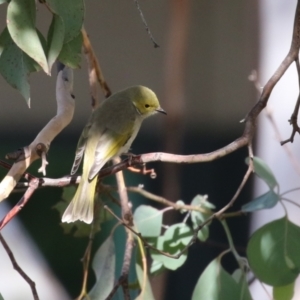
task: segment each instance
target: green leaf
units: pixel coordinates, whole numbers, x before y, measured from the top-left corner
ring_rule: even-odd
[[[254,170],[257,175],[266,182],[267,185],[272,189],[278,185],[278,184],[275,177],[273,173],[269,167],[261,158],[257,157],[253,157]],[[249,164],[249,158],[246,159],[247,164]]]
[[[0,294],[0,300],[4,300],[3,296]]]
[[[114,242],[112,236],[109,236],[100,247],[97,251],[94,257],[92,265],[94,271],[96,276],[96,282],[95,284],[89,293],[89,298],[87,299],[94,300],[104,300],[108,296],[112,289],[114,285],[115,263],[116,265],[115,247]]]
[[[30,87],[28,81],[28,75],[32,72],[39,71],[40,69],[39,65],[25,53],[15,44],[11,38],[7,29],[5,29],[2,33],[0,37],[0,49],[3,50],[0,57],[0,72],[2,75],[11,86],[19,91],[25,99],[30,108]]]
[[[50,71],[51,69],[53,64],[56,60],[61,50],[62,50],[64,38],[64,24],[60,16],[59,15],[53,14],[53,16],[51,24],[49,28],[47,42],[48,40],[48,52],[47,56],[49,68]]]
[[[252,270],[259,280],[273,286],[280,286],[287,285],[294,282],[299,273],[300,267],[300,227],[296,226],[285,217],[284,218],[276,220],[265,225],[255,232],[250,239],[247,248],[247,253],[250,266]]]
[[[176,247],[180,244],[184,245],[185,247],[191,241],[193,234],[193,233],[190,227],[184,223],[180,223],[178,224],[174,224],[167,229],[164,234],[164,239],[166,244],[167,243],[172,247]]]
[[[156,243],[154,246],[158,249],[164,252],[168,253],[172,255],[178,255],[185,247],[189,243],[192,238],[193,234],[192,230],[185,224],[181,223],[179,224],[175,224],[169,227],[166,231],[164,235],[157,238]],[[186,252],[182,254],[179,258],[174,258],[168,257],[156,251],[152,250],[150,252],[153,260],[157,261],[162,263],[164,267],[168,269],[175,270],[184,264],[187,258]]]
[[[7,27],[6,26],[2,32],[1,31],[0,40],[0,57],[5,48],[9,46],[13,42],[8,31]]]
[[[191,205],[197,205],[208,210],[212,210],[215,209],[215,205],[207,200],[208,196],[206,195],[196,195],[193,199],[191,203]]]
[[[156,209],[151,206],[144,205],[140,205],[135,211],[134,214],[133,219],[134,217],[134,222],[138,230],[142,235],[144,237],[155,237],[159,236],[161,232],[162,222],[162,212]]]
[[[251,296],[244,275],[242,280],[238,283],[224,270],[220,263],[220,257],[213,260],[207,267],[201,275],[197,283],[193,292],[192,299],[193,300],[207,299],[212,300],[231,300],[235,299],[242,300],[251,300]]]
[[[161,272],[165,270],[163,263],[155,260],[153,260],[151,264],[150,270],[150,274],[154,276],[159,274],[161,273],[163,273]]]
[[[283,286],[274,287],[273,290],[273,299],[276,300],[290,300],[293,298],[294,294],[294,290],[295,282],[291,282],[293,283]]]
[[[83,41],[81,32],[80,32],[77,37],[65,44],[64,44],[62,49],[59,55],[58,60],[67,66],[71,68],[78,68],[80,67],[81,59],[81,53],[82,41]]]
[[[207,201],[207,197],[205,196],[198,195],[192,200],[191,205],[193,206],[197,206],[205,208],[209,210],[213,208],[215,208],[215,206]],[[198,211],[192,211],[191,214],[191,218],[193,225],[194,230],[196,228],[205,221],[206,221],[209,216]],[[197,236],[200,241],[206,241],[209,235],[209,229],[208,225],[206,225],[198,232]]]
[[[7,15],[7,26],[10,34],[13,40],[19,48],[23,50],[25,53],[39,64],[48,75],[49,70],[46,57],[41,41],[37,32],[35,28],[35,13],[36,9],[34,0],[13,0],[8,4]]]
[[[181,200],[177,200],[176,203],[178,205],[185,205],[185,203]],[[188,211],[186,209],[182,209],[181,208],[180,213],[185,213]]]
[[[139,295],[135,300],[155,300],[150,283],[148,277],[147,272],[146,274],[146,278],[144,278],[144,276],[142,266],[141,259],[139,251],[137,253],[137,257],[135,265],[136,272],[139,284],[141,289],[141,293]]]
[[[272,190],[269,190],[268,192],[256,198],[250,202],[242,206],[241,210],[244,212],[251,212],[263,209],[271,208],[275,206],[278,202],[280,199],[279,195]]]
[[[239,283],[241,279],[242,279],[244,275],[241,269],[237,269],[231,274],[233,275],[231,275],[234,280],[238,283]]]
[[[53,12],[61,17],[63,21],[65,30],[64,37],[64,43],[68,43],[78,36],[80,32],[83,25],[84,15],[85,11],[84,2],[83,0],[63,0],[65,1],[57,0],[46,0],[46,2]]]

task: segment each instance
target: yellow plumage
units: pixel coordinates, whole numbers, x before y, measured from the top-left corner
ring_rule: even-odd
[[[138,132],[142,122],[145,118],[157,112],[165,113],[163,109],[160,107],[159,102],[154,92],[147,88],[142,86],[134,86],[117,93],[105,100],[93,113],[88,123],[85,127],[78,142],[75,159],[72,169],[71,174],[74,174],[77,170],[84,154],[83,170],[82,177],[74,197],[64,213],[62,218],[62,222],[72,222],[79,220],[89,223],[93,221],[94,198],[97,179],[97,175],[106,162],[113,158],[123,153],[127,152]]]

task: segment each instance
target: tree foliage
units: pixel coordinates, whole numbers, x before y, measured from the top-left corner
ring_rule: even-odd
[[[284,72],[280,74],[275,73],[266,86],[260,98],[260,105],[255,105],[245,121],[245,130],[242,136],[231,144],[206,155],[190,156],[174,156],[165,153],[144,155],[127,159],[115,166],[102,170],[99,174],[99,179],[131,166],[140,166],[144,163],[156,161],[179,163],[204,162],[222,157],[244,146],[248,146],[250,156],[245,160],[249,167],[240,185],[229,203],[219,210],[207,195],[195,195],[193,199],[183,199],[173,202],[144,190],[140,187],[130,190],[141,194],[151,200],[159,202],[167,208],[157,209],[150,205],[140,205],[132,213],[129,205],[122,198],[120,185],[119,190],[122,213],[127,209],[128,215],[119,217],[104,204],[103,195],[112,195],[115,191],[113,187],[105,186],[99,181],[95,210],[97,214],[91,226],[79,223],[62,225],[65,234],[72,234],[78,237],[89,236],[90,240],[83,261],[85,271],[88,275],[90,264],[96,276],[96,282],[91,290],[86,290],[88,277],[84,277],[81,293],[78,299],[112,299],[119,286],[123,287],[125,299],[130,299],[128,295],[135,295],[137,299],[154,300],[149,278],[159,274],[167,269],[175,271],[184,264],[189,254],[189,248],[196,242],[205,243],[209,236],[211,223],[219,221],[226,235],[229,248],[209,262],[195,285],[192,300],[200,299],[223,300],[241,299],[246,300],[251,299],[249,288],[249,274],[253,273],[258,280],[272,286],[274,299],[292,299],[295,280],[299,276],[300,268],[300,228],[289,220],[288,215],[260,227],[249,239],[246,258],[241,256],[234,245],[230,229],[226,222],[226,218],[239,216],[264,209],[270,209],[279,203],[284,207],[284,193],[280,193],[279,185],[270,167],[261,159],[252,155],[252,142],[256,118],[266,103],[273,88]],[[27,77],[33,72],[44,72],[50,75],[54,63],[58,61],[70,69],[79,67],[82,46],[89,55],[90,73],[96,69],[96,81],[90,84],[100,83],[104,91],[108,89],[92,49],[89,45],[83,28],[84,14],[84,0],[45,0],[38,4],[33,0],[1,0],[0,4],[7,5],[7,26],[0,35],[0,73],[12,87],[17,89],[30,106],[30,88]],[[31,193],[21,199],[23,206],[34,191],[41,186],[59,185],[65,186],[62,201],[55,206],[61,214],[73,195],[74,188],[68,186],[81,179],[77,176],[70,176],[52,181],[44,177],[38,179],[26,174]],[[266,183],[268,191],[233,212],[226,212],[233,204],[253,172]],[[94,235],[101,234],[101,226],[108,220],[115,220],[116,227],[122,225],[127,235],[126,245],[115,245],[113,238],[115,226],[91,259],[91,249]],[[45,38],[36,27],[36,17],[37,5],[46,5],[52,20]],[[122,272],[116,281],[115,277],[116,247],[125,247]],[[234,255],[237,267],[231,275],[222,265],[222,258],[230,253]],[[182,221],[164,227],[164,214],[171,209],[177,211]],[[294,33],[291,49],[297,52],[293,58],[293,51],[289,52],[289,60],[298,62],[299,36]],[[136,282],[128,282],[130,260],[134,260]],[[41,158],[48,150],[48,145],[40,145],[35,149]],[[11,215],[1,222],[2,229],[20,209],[20,204]],[[13,155],[17,165],[23,158],[25,151]],[[282,65],[287,69],[291,62],[284,61]],[[298,4],[295,19],[299,19],[299,6]],[[296,24],[295,32],[300,30],[300,25]],[[63,77],[65,81],[71,81],[71,77]],[[71,96],[71,89],[67,87],[67,91]],[[153,170],[142,170],[152,174]],[[19,187],[29,186],[20,183]],[[295,132],[299,130],[294,123]]]

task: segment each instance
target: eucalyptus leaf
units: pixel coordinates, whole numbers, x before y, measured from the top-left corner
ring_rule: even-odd
[[[273,299],[276,300],[292,300],[294,295],[294,292],[295,282],[293,282],[289,284],[288,285],[275,287],[273,289]]]
[[[253,160],[254,170],[257,175],[266,182],[267,185],[272,189],[278,185],[277,181],[272,171],[269,167],[261,158],[257,157],[253,157]],[[249,164],[249,158],[246,159],[247,164]]]
[[[207,200],[208,198],[208,196],[206,195],[196,195],[193,199],[191,203],[191,205],[197,205],[208,210],[210,210],[215,209],[215,205]]]
[[[48,74],[49,70],[47,61],[43,46],[35,27],[36,9],[34,0],[13,0],[8,4],[7,15],[7,26],[11,37],[17,46],[40,65],[44,71]]]
[[[165,232],[163,236],[159,236],[156,241],[155,247],[163,252],[168,253],[174,256],[178,255],[185,247],[189,243],[193,236],[193,233],[190,227],[183,223],[178,223],[180,224],[175,224],[169,227]],[[181,254],[179,258],[168,257],[154,250],[150,251],[152,259],[162,263],[164,267],[168,269],[175,270],[184,264],[187,258],[186,252]]]
[[[212,300],[231,300],[235,299],[242,300],[251,300],[251,297],[247,283],[243,275],[243,279],[238,282],[224,270],[220,262],[220,258],[216,258],[211,262],[200,276],[193,292],[192,299],[193,300],[207,299]]]
[[[47,41],[48,43],[48,52],[47,56],[49,68],[50,71],[51,69],[53,64],[56,60],[59,54],[62,49],[64,40],[64,24],[62,19],[59,15],[53,14],[52,20],[51,24],[49,28]]]
[[[133,218],[134,218],[134,222],[138,230],[142,235],[144,237],[155,237],[159,236],[161,232],[162,222],[162,212],[156,209],[151,206],[145,205],[140,205],[140,206],[136,208]]]
[[[178,205],[183,205],[181,206],[185,205],[184,201],[180,200],[177,200],[176,203]],[[181,208],[180,213],[185,213],[188,211],[186,209],[182,209]]]
[[[95,254],[92,265],[94,271],[96,276],[96,283],[88,294],[89,298],[84,298],[87,300],[105,300],[111,291],[114,285],[115,277],[115,262],[116,264],[115,247],[114,242],[112,236],[109,236],[100,247]]]
[[[65,31],[64,32],[64,44],[68,43],[76,38],[80,33],[83,23],[85,10],[84,1],[82,0],[46,0],[47,4],[56,15],[60,16],[64,24]]]
[[[8,31],[7,27],[5,27],[1,33],[0,36],[0,57],[3,51],[6,47],[10,46],[10,45],[12,42],[12,40]]]
[[[151,258],[155,261],[162,263],[164,267],[171,270],[175,270],[177,269],[184,264],[187,258],[187,254],[183,253],[179,258],[172,258],[158,252],[154,250],[150,250]],[[168,253],[172,255],[178,255],[180,252],[185,246],[181,243],[179,243],[175,246],[171,247],[169,242],[165,242],[164,236],[160,236],[157,240],[155,247],[160,250],[166,253]]]
[[[191,211],[191,218],[193,225],[194,230],[196,228],[201,224],[206,221],[209,216],[209,215],[203,213],[198,211]],[[198,195],[192,200],[191,205],[194,206],[204,207],[207,209],[216,208],[211,203],[207,202],[206,197],[204,196]],[[208,225],[205,225],[200,231],[199,229],[197,236],[200,241],[206,241],[209,236],[209,230]]]
[[[18,47],[11,38],[7,29],[5,29],[2,33],[0,37],[0,46],[3,50],[0,57],[0,72],[2,75],[11,86],[19,91],[25,99],[30,108],[30,86],[28,80],[28,75],[32,72],[39,71],[40,69],[39,65],[31,58]]]
[[[81,60],[81,56],[82,40],[83,42],[81,31],[74,39],[63,45],[63,47],[58,57],[58,60],[67,66],[71,68],[75,69],[80,67]]]
[[[246,204],[242,206],[241,210],[244,212],[251,212],[263,209],[271,208],[275,206],[278,202],[280,199],[279,195],[272,190],[269,190],[268,192],[258,197]]]
[[[250,239],[247,248],[247,254],[250,266],[252,270],[259,280],[273,286],[283,286],[294,282],[299,274],[300,266],[300,227],[296,226],[285,217],[269,223],[257,230]]]
[[[165,270],[163,263],[159,261],[153,260],[151,264],[150,270],[150,274],[153,275],[157,275],[161,273],[161,272]]]
[[[155,300],[149,280],[147,272],[144,274],[142,267],[141,256],[139,251],[138,250],[137,254],[135,266],[137,277],[141,290],[140,294],[138,296],[135,300]]]

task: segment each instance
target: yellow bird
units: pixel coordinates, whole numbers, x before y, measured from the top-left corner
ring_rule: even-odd
[[[94,198],[97,179],[97,175],[106,162],[117,156],[127,152],[136,136],[144,119],[158,112],[166,114],[166,112],[161,108],[158,100],[154,92],[148,88],[143,86],[133,86],[114,94],[102,102],[101,104],[92,114],[80,137],[77,147],[74,163],[71,171],[71,175],[75,174],[84,155],[82,177],[74,197],[62,216],[62,222],[73,222],[79,220],[87,223],[91,223],[93,219],[94,203]]]

